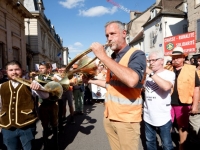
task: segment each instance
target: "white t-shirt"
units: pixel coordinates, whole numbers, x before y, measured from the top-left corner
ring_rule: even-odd
[[[167,123],[171,118],[171,90],[165,91],[160,88],[159,87],[153,80],[153,79],[148,76],[147,75],[146,80],[144,85],[145,89],[145,96],[144,107],[144,111],[143,118],[144,116],[144,121],[154,126],[161,126]],[[156,74],[163,79],[168,81],[171,82],[174,86],[175,76],[174,72],[168,70],[165,70]]]

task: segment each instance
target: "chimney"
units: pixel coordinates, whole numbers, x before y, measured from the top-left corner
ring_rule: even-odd
[[[156,5],[158,5],[161,0],[156,0]]]

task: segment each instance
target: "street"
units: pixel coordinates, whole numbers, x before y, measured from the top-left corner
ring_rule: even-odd
[[[60,145],[60,149],[63,150],[110,150],[110,148],[107,137],[104,130],[103,125],[103,115],[104,107],[103,103],[96,103],[92,105],[85,105],[84,112],[86,113],[83,115],[79,115],[75,116],[75,119],[76,123],[74,124],[67,123],[64,130],[64,133],[59,135]],[[39,121],[37,124],[37,131],[36,138],[34,146],[34,150],[40,150],[42,147],[42,129],[41,124]],[[143,150],[142,144],[140,141],[140,149],[138,150]]]
[[[103,117],[103,113],[104,107],[102,103],[97,103],[93,105],[85,105],[84,111],[85,115],[76,115],[75,118],[76,123],[74,124],[67,123],[65,127],[64,128],[64,133],[60,134],[59,135],[60,145],[60,149],[63,150],[109,150],[109,144],[106,135],[104,131],[102,119]],[[34,143],[35,150],[38,150],[42,148],[42,129],[41,124],[39,121],[37,124],[37,131],[35,145]],[[66,114],[69,115],[69,112]],[[68,110],[68,105],[67,108]]]
[[[110,148],[108,140],[103,127],[103,115],[104,107],[103,103],[96,103],[92,105],[85,105],[84,108],[84,115],[79,115],[75,116],[75,119],[76,123],[74,124],[67,123],[64,128],[64,133],[60,134],[59,135],[60,145],[59,143],[60,149],[61,150],[110,150]],[[34,145],[34,149],[32,150],[41,150],[43,149],[42,136],[42,130],[41,123],[39,120],[37,123],[37,132],[35,138]],[[144,131],[143,123],[142,122],[141,129],[141,137],[138,150],[145,150],[144,146],[143,148],[145,142]],[[158,140],[158,150],[162,150],[160,141],[159,136],[157,136]],[[51,140],[49,140],[49,143],[51,147]],[[176,147],[177,142],[176,145],[174,141],[174,146]],[[69,112],[67,112],[67,115],[69,115]],[[5,150],[5,148],[2,149]]]
[[[103,125],[103,117],[104,107],[103,103],[102,103],[97,102],[92,105],[84,105],[84,115],[79,115],[75,116],[75,119],[76,123],[74,124],[67,123],[64,128],[64,133],[60,134],[59,133],[60,146],[60,150],[110,150],[109,142],[108,141]],[[34,143],[34,150],[38,150],[42,149],[42,129],[40,121],[37,124],[37,130],[36,139]],[[141,124],[141,136],[138,150],[145,150],[145,141],[144,130],[143,121]],[[177,146],[178,139],[178,135],[173,133],[172,136],[174,148],[177,149],[176,144]],[[161,143],[159,136],[157,134],[157,140],[158,150],[162,150]],[[67,115],[69,115],[69,112],[67,112]],[[68,110],[68,105],[67,108]]]

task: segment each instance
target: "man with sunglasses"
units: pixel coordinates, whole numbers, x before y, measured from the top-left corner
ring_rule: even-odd
[[[55,96],[53,96],[50,94],[49,98],[45,99],[41,99],[39,100],[41,104],[40,103],[39,110],[39,118],[40,118],[43,129],[43,133],[44,149],[49,149],[48,137],[50,131],[49,126],[51,126],[53,131],[53,135],[52,140],[53,138],[52,148],[55,150],[59,149],[58,146],[58,107],[58,98]],[[51,73],[52,67],[51,63],[49,63],[43,62],[39,64],[39,70],[40,74],[35,78],[44,86],[47,83],[51,81],[54,75]]]
[[[162,51],[152,51],[149,55],[149,59],[146,61],[149,63],[149,67],[146,68],[146,72],[147,74],[145,84],[144,83],[145,91],[144,111],[143,115],[145,127],[145,132],[147,149],[150,150],[157,150],[157,148],[156,141],[157,143],[156,134],[157,130],[159,130],[161,140],[162,144],[163,150],[173,150],[174,148],[172,142],[171,135],[170,131],[172,126],[171,115],[170,110],[171,112],[171,96],[170,94],[173,87],[175,78],[175,74],[171,71],[164,69],[164,56]]]
[[[183,150],[186,149],[185,146],[186,141],[188,133],[188,129],[189,119],[190,114],[194,114],[198,113],[198,109],[199,91],[199,85],[200,85],[198,76],[196,72],[196,67],[193,65],[189,65],[184,63],[186,55],[183,52],[183,48],[181,47],[175,47],[173,50],[172,54],[173,70],[176,76],[175,81],[173,92],[171,96],[172,98],[172,103],[171,101],[172,108],[171,112],[172,116],[172,121],[176,120],[176,125],[177,123],[180,138],[179,145],[179,150]]]

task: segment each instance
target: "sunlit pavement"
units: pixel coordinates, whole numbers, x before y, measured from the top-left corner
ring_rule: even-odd
[[[75,118],[75,124],[71,124],[69,123],[65,124],[63,133],[59,133],[59,142],[60,150],[110,150],[110,149],[107,137],[104,131],[103,124],[103,115],[104,107],[103,103],[96,103],[92,105],[85,105],[84,108],[84,115],[76,115]],[[39,120],[37,123],[37,130],[34,143],[33,142],[34,146],[33,150],[41,150],[43,149],[42,130],[41,122]],[[2,136],[0,136],[0,141],[1,139],[0,146],[0,150],[6,150],[2,143]],[[51,146],[52,142],[50,138],[49,140],[49,146],[50,146],[49,150],[51,150]],[[69,115],[69,112],[67,112],[67,115]],[[48,137],[51,138],[51,135]],[[67,108],[68,110],[68,105]]]
[[[60,149],[63,150],[110,150],[110,149],[106,134],[105,134],[103,126],[103,115],[104,107],[103,103],[96,103],[92,105],[85,105],[84,108],[84,115],[76,115],[75,118],[75,124],[73,124],[67,123],[64,127],[64,132],[59,134]],[[37,150],[42,149],[42,130],[41,123],[40,120],[37,124],[37,128],[36,141],[34,142],[35,148],[33,149]],[[50,144],[53,143],[49,139]],[[66,114],[69,115],[69,112]],[[67,108],[68,110],[68,105]]]
[[[84,115],[76,115],[75,118],[75,124],[71,124],[69,123],[65,124],[63,133],[59,133],[60,150],[110,150],[110,148],[107,137],[104,130],[103,125],[103,115],[104,107],[103,103],[100,103],[96,102],[95,104],[91,105],[85,105],[84,108]],[[41,123],[39,120],[37,123],[37,132],[35,137],[36,139],[34,142],[34,149],[32,150],[41,150],[43,149],[42,136],[42,130]],[[139,145],[139,150],[145,150],[144,145],[145,147],[144,128],[142,123],[141,128],[141,137]],[[158,150],[162,150],[161,145],[158,135]],[[49,141],[50,149],[51,147],[52,142],[50,139]],[[69,115],[69,112],[67,112],[67,115]],[[2,149],[0,146],[0,150]],[[68,105],[67,108],[68,110]]]

